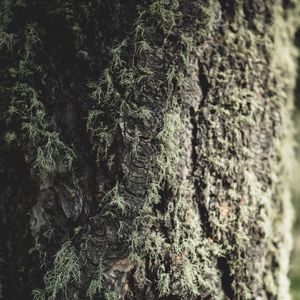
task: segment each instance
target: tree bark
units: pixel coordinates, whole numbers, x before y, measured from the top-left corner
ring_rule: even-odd
[[[215,1],[182,0],[44,1],[6,0],[0,2],[0,108],[1,112],[0,163],[0,225],[0,299],[108,299],[198,299],[289,299],[287,274],[291,244],[290,228],[292,216],[289,195],[289,174],[293,153],[291,115],[295,74],[295,51],[293,42],[299,6],[295,0],[264,0]]]

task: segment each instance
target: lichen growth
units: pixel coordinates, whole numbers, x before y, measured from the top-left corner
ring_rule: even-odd
[[[196,295],[205,294],[207,290],[217,298],[217,269],[213,266],[211,254],[221,251],[217,245],[210,245],[201,231],[201,227],[197,226],[200,222],[193,211],[194,202],[188,199],[188,182],[183,179],[179,179],[179,186],[174,186],[182,174],[178,174],[181,151],[181,137],[184,131],[181,113],[181,98],[184,93],[189,93],[190,79],[187,71],[190,65],[190,60],[196,44],[208,34],[212,27],[217,7],[213,0],[207,3],[182,6],[196,11],[186,11],[186,17],[194,21],[201,29],[201,34],[197,33],[197,38],[190,29],[191,23],[185,24],[181,11],[181,4],[177,1],[154,1],[147,10],[141,10],[133,30],[133,37],[123,42],[113,49],[111,61],[109,65],[98,82],[89,84],[92,90],[91,97],[94,101],[94,107],[90,112],[87,125],[98,159],[102,161],[106,160],[118,128],[125,128],[126,118],[137,116],[143,123],[152,118],[162,120],[162,126],[155,138],[157,149],[154,161],[149,174],[149,183],[139,209],[135,208],[136,212],[133,223],[134,229],[127,238],[130,250],[129,257],[137,265],[137,269],[142,265],[144,257],[149,257],[153,268],[157,270],[165,263],[164,257],[167,252],[172,256],[172,273],[177,274],[167,280],[166,276],[161,276],[158,285],[158,293],[165,296],[170,293],[182,295]],[[154,232],[160,219],[153,213],[153,206],[161,202],[160,192],[167,181],[174,190],[174,203],[175,209],[170,206],[166,216],[168,220],[174,219],[175,226],[174,230],[175,234],[167,241],[163,234]],[[150,88],[155,92],[158,103],[163,114],[150,107],[136,103],[134,99],[147,99],[147,92]],[[129,147],[134,158],[138,156],[140,129],[136,127]],[[131,49],[134,49],[132,60],[127,56]],[[150,38],[155,32],[157,33],[155,40]],[[164,61],[165,68],[160,66],[160,61]],[[123,199],[122,190],[117,198]],[[149,64],[143,63],[148,56]],[[198,17],[204,18],[198,23]]]
[[[30,147],[35,147],[35,158],[32,166],[37,169],[43,177],[53,173],[59,169],[59,163],[67,169],[71,168],[75,155],[71,148],[65,145],[61,140],[53,122],[47,120],[45,108],[41,102],[39,101],[37,92],[31,87],[24,83],[20,83],[15,85],[12,89],[12,101],[8,112],[10,121],[17,116],[21,126],[23,134],[23,138],[27,139],[32,146]]]
[[[101,291],[103,287],[103,279],[104,271],[102,263],[100,263],[95,273],[95,278],[92,279],[89,286],[87,292],[87,296],[90,298],[88,299],[93,299],[96,294],[101,292]]]
[[[108,291],[110,292],[106,292],[105,295],[105,300],[118,300],[119,298],[119,296],[117,292],[115,291]]]
[[[62,140],[54,118],[51,118],[42,100],[43,96],[37,87],[32,84],[32,78],[38,73],[41,77],[42,69],[36,61],[36,54],[38,49],[42,47],[42,42],[40,38],[40,30],[36,23],[27,23],[24,29],[23,45],[18,50],[16,58],[17,63],[8,66],[8,75],[12,82],[5,87],[5,92],[10,96],[10,101],[6,115],[7,123],[18,131],[18,146],[31,148],[30,155],[34,157],[28,159],[43,179],[57,171],[63,171],[70,170],[75,158],[75,154],[71,147],[65,144]],[[0,26],[0,51],[4,47],[8,51],[12,52],[14,48],[15,44],[14,34],[6,32],[5,28],[12,18],[3,16]],[[7,14],[9,15],[8,9],[10,1],[4,1],[3,4],[7,3]]]
[[[62,246],[55,256],[53,269],[47,272],[44,277],[45,288],[41,290],[42,289],[37,289],[33,291],[33,295],[35,300],[43,300],[41,299],[55,300],[59,295],[63,295],[64,299],[69,299],[69,297],[76,297],[76,293],[70,295],[70,290],[67,288],[72,284],[79,284],[81,280],[81,274],[79,261],[74,248],[72,245],[71,241],[66,241]]]
[[[170,274],[165,272],[161,272],[160,274],[159,272],[158,288],[159,292],[159,296],[161,297],[169,295],[171,293],[170,286]]]
[[[282,55],[290,45],[291,37],[276,31],[286,20],[281,19],[281,4],[268,1],[221,1],[156,0],[140,5],[136,21],[127,37],[113,39],[109,60],[105,68],[106,58],[93,57],[97,63],[91,63],[89,51],[68,40],[77,54],[86,60],[80,67],[92,64],[88,85],[90,100],[77,105],[83,116],[91,145],[79,145],[85,138],[78,137],[78,152],[93,150],[87,155],[93,160],[95,155],[99,167],[90,172],[99,186],[91,203],[86,202],[85,211],[87,215],[76,234],[76,239],[96,240],[92,219],[107,231],[108,241],[104,238],[98,244],[119,245],[135,266],[134,278],[144,290],[148,290],[145,272],[151,272],[154,297],[230,299],[251,299],[263,292],[273,296],[285,297],[286,289],[287,250],[282,246],[289,242],[282,232],[289,227],[289,203],[284,167],[284,154],[282,144],[287,137],[286,118],[290,114],[286,99],[291,93],[290,78],[294,76],[291,55]],[[56,121],[58,104],[52,104],[35,78],[45,80],[47,76],[37,58],[44,34],[37,24],[32,22],[25,25],[18,39],[17,63],[7,68],[12,84],[5,88],[10,98],[8,115],[9,129],[5,134],[6,144],[16,144],[29,150],[28,162],[43,177],[72,170],[75,158],[73,147],[63,142],[67,131]],[[71,242],[66,242],[56,256],[53,269],[45,274],[45,290],[34,290],[34,299],[76,298],[80,296],[72,293],[75,284],[91,299],[102,296],[108,299],[119,299],[128,271],[118,272],[114,281],[105,274],[115,259],[107,255],[105,267],[95,264],[81,267],[94,271],[81,283],[79,259]],[[11,21],[11,1],[3,1],[0,5],[5,13],[0,12],[0,53],[14,52],[16,43],[15,35],[2,29]],[[74,21],[77,17],[69,1],[59,17],[68,25],[74,39],[88,44],[81,32],[84,28]],[[82,243],[80,256],[88,262],[89,247]],[[66,93],[75,92],[76,80],[70,86]],[[100,80],[92,81],[100,66]],[[288,65],[286,74],[279,65]],[[277,266],[275,271],[271,267],[275,260]],[[94,168],[88,160],[87,169]],[[96,44],[106,44],[97,40]]]
[[[103,197],[99,206],[107,206],[107,208],[103,216],[107,215],[116,216],[120,213],[123,215],[126,215],[126,211],[130,210],[130,204],[125,201],[121,194],[119,190],[119,186],[118,181],[113,188],[104,195],[106,196]]]

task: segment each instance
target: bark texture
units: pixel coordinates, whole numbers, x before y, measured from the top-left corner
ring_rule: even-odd
[[[287,272],[289,264],[291,212],[289,194],[289,164],[293,155],[290,118],[295,77],[295,53],[293,42],[299,5],[296,0],[206,0],[179,0],[47,1],[3,0],[0,4],[0,109],[1,113],[0,160],[0,299],[81,299],[133,300],[152,299],[289,299]]]

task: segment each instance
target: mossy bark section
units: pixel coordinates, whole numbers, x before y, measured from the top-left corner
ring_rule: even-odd
[[[184,0],[126,1],[120,0],[83,3],[68,1],[35,2],[6,0],[0,3],[0,99],[1,123],[0,152],[1,188],[0,299],[190,299],[289,299],[287,273],[290,246],[289,163],[292,150],[289,123],[295,75],[293,42],[298,4],[292,1],[190,1]]]

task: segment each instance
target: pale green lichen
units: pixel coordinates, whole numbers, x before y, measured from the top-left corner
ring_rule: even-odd
[[[7,145],[10,145],[17,140],[17,137],[15,132],[7,132],[4,137],[4,139]]]
[[[0,30],[0,50],[6,49],[8,51],[12,52],[13,47],[15,42],[14,37],[14,35],[10,33],[5,32]]]
[[[103,277],[104,271],[102,263],[100,263],[95,273],[95,276],[91,281],[87,291],[87,296],[92,300],[97,293],[100,293],[103,287]]]
[[[63,299],[68,299],[72,296],[75,300],[76,294],[70,294],[69,289],[70,284],[78,285],[81,280],[81,273],[77,255],[76,256],[75,250],[70,241],[66,241],[62,246],[55,256],[53,269],[47,272],[44,277],[45,288],[41,290],[42,289],[37,289],[33,291],[33,295],[35,300],[43,300],[41,299],[53,300],[57,299],[58,295],[62,295]]]
[[[33,163],[33,167],[37,168],[42,176],[46,176],[58,170],[60,162],[67,170],[71,168],[75,155],[71,148],[65,145],[61,140],[53,122],[47,120],[45,108],[41,102],[39,101],[37,92],[31,87],[24,83],[25,84],[16,84],[12,90],[13,96],[8,112],[9,116],[9,120],[17,116],[21,122],[21,126],[25,139],[27,139],[36,150],[35,159]]]
[[[0,31],[1,33],[6,29],[7,25],[11,22],[12,16],[12,7],[13,1],[11,0],[2,0],[0,4]]]
[[[118,292],[114,291],[110,291],[108,293],[107,291],[104,295],[105,297],[105,300],[119,300],[119,296]]]
[[[153,167],[150,171],[150,180],[148,189],[141,209],[134,221],[134,229],[128,238],[130,249],[129,255],[138,267],[142,262],[144,256],[149,256],[154,267],[158,268],[164,264],[163,257],[166,252],[171,251],[173,257],[181,257],[179,262],[174,261],[172,272],[179,273],[179,280],[172,283],[165,274],[161,276],[158,285],[159,293],[165,295],[172,292],[172,285],[180,285],[181,294],[190,295],[198,295],[208,288],[214,294],[213,288],[216,283],[217,274],[210,261],[211,250],[205,250],[208,244],[203,242],[203,237],[199,226],[194,224],[193,203],[185,200],[186,195],[182,190],[182,185],[174,187],[175,195],[176,210],[167,212],[170,218],[174,217],[176,225],[175,234],[170,243],[166,241],[163,235],[151,231],[158,219],[153,215],[153,205],[160,202],[160,190],[164,181],[171,182],[176,179],[180,153],[180,136],[183,132],[183,125],[181,119],[179,101],[182,92],[188,89],[190,79],[186,73],[190,63],[190,56],[194,46],[193,36],[188,31],[184,32],[175,26],[181,22],[180,2],[176,1],[163,1],[159,0],[153,2],[148,9],[140,12],[133,30],[134,52],[132,63],[133,67],[126,69],[122,56],[122,47],[130,46],[132,42],[128,40],[113,49],[111,62],[99,81],[90,85],[95,106],[90,112],[87,125],[98,159],[105,160],[114,135],[122,119],[123,114],[135,114],[142,119],[150,119],[153,112],[144,107],[138,108],[136,114],[129,103],[132,96],[142,94],[143,88],[152,80],[156,80],[163,75],[166,79],[160,89],[160,97],[166,102],[166,110],[162,118],[163,126],[157,136],[158,150]],[[144,66],[141,57],[150,53],[166,61],[169,65],[163,74],[158,73],[155,66]],[[203,20],[202,29],[210,30],[212,25],[211,20],[214,16],[215,2],[194,6],[207,18]],[[133,156],[137,155],[137,146],[139,142],[139,132],[136,127],[131,149]],[[154,45],[148,37],[158,30],[157,38],[160,44]],[[178,42],[173,45],[169,40],[170,35],[176,36]],[[185,221],[176,215],[187,215]],[[126,91],[121,95],[117,86]],[[123,199],[121,195],[113,195],[117,199]],[[110,119],[110,124],[105,123],[105,117]],[[170,54],[173,50],[176,54],[176,59]],[[107,112],[104,119],[103,112]]]
[[[140,58],[153,53],[168,63],[168,68],[163,71],[164,80],[160,88],[160,98],[166,100],[166,106],[162,120],[163,125],[157,137],[158,147],[154,165],[151,169],[149,186],[140,212],[134,220],[134,230],[128,238],[130,246],[130,257],[137,265],[142,264],[145,256],[150,257],[151,262],[156,269],[164,264],[164,254],[169,253],[174,260],[170,272],[174,272],[174,276],[164,272],[159,276],[158,287],[160,296],[178,292],[182,295],[199,295],[206,290],[216,299],[224,297],[216,292],[220,276],[213,262],[216,257],[224,256],[229,261],[230,275],[235,278],[230,289],[244,299],[250,299],[253,295],[252,289],[262,285],[262,276],[258,276],[249,284],[249,277],[247,273],[247,248],[252,247],[247,224],[259,216],[260,225],[268,240],[275,225],[269,222],[274,208],[270,205],[273,191],[267,190],[258,180],[254,163],[255,159],[249,148],[237,143],[242,141],[241,132],[245,126],[258,131],[255,115],[262,113],[258,97],[264,94],[262,84],[252,77],[256,70],[252,67],[260,58],[263,46],[269,44],[268,33],[256,34],[255,30],[246,27],[242,12],[241,2],[235,6],[236,19],[233,25],[237,31],[227,29],[224,39],[224,45],[237,61],[243,61],[245,66],[243,74],[236,73],[233,67],[224,67],[222,54],[217,53],[207,75],[213,81],[212,86],[220,86],[219,93],[216,97],[221,102],[210,106],[216,110],[216,116],[210,115],[208,120],[211,132],[223,131],[220,120],[227,120],[226,130],[231,133],[236,143],[221,135],[214,137],[219,147],[210,144],[207,150],[201,153],[201,158],[209,167],[220,175],[229,174],[240,161],[228,161],[227,155],[230,148],[241,148],[238,154],[243,164],[245,186],[240,195],[233,192],[237,187],[233,186],[222,195],[229,210],[232,206],[240,216],[230,213],[221,219],[219,210],[222,204],[210,200],[217,183],[214,174],[206,174],[204,197],[203,201],[209,210],[209,220],[216,238],[212,241],[204,235],[194,210],[195,205],[190,198],[190,184],[186,178],[182,179],[178,171],[181,143],[180,139],[184,126],[182,119],[180,102],[190,86],[188,72],[190,61],[195,45],[204,38],[208,36],[214,25],[214,19],[220,10],[216,1],[209,1],[205,4],[193,3],[203,17],[197,37],[181,28],[175,27],[182,22],[179,1],[154,1],[147,10],[141,11],[134,28],[132,41],[128,39],[112,50],[112,59],[110,64],[99,81],[90,85],[95,106],[90,112],[87,125],[98,159],[105,160],[123,115],[137,115],[142,119],[150,119],[152,112],[146,108],[138,108],[139,114],[130,105],[130,97],[142,95],[147,82],[155,79],[157,71],[153,66],[143,65]],[[164,221],[174,224],[174,231],[168,242],[162,234],[153,233],[158,219],[153,212],[153,205],[160,203],[160,190],[166,180],[171,186],[174,201],[170,201]],[[136,156],[140,133],[136,127],[131,152]],[[123,54],[132,47],[134,54],[131,61],[132,65],[126,65]],[[156,31],[160,45],[154,45],[149,38]],[[234,244],[222,247],[222,239],[233,239]],[[171,35],[179,41],[166,50]],[[104,120],[103,111],[109,112],[109,123]],[[285,88],[276,86],[274,90],[279,95]],[[276,151],[272,147],[269,160]],[[259,30],[262,24],[257,20],[256,25]],[[181,183],[173,187],[172,181],[178,183],[177,179]],[[268,48],[268,55],[274,50]],[[171,53],[176,53],[176,61]],[[265,264],[265,256],[260,263]],[[260,204],[264,207],[258,212]],[[180,278],[175,283],[173,278]],[[248,200],[241,201],[242,196]],[[175,292],[176,283],[179,287]],[[163,38],[159,40],[162,31]],[[210,143],[213,137],[209,136]]]
[[[109,209],[108,208],[106,212],[104,215],[110,214],[111,215],[116,215],[113,211],[117,210],[117,211],[123,215],[126,215],[126,212],[130,209],[130,205],[124,199],[119,190],[119,183],[117,182],[113,188],[108,192],[106,194],[102,199],[100,204],[101,206],[106,205],[107,205]]]
[[[165,272],[163,273],[159,273],[158,288],[159,292],[159,296],[161,297],[169,295],[171,293],[170,286],[170,274]]]
[[[167,213],[166,218],[172,218],[175,224],[172,239],[171,249],[175,259],[174,269],[176,273],[177,265],[179,266],[180,284],[182,291],[187,295],[197,295],[201,294],[205,291],[208,292],[215,297],[217,297],[216,287],[218,279],[219,273],[212,263],[215,255],[222,256],[222,250],[220,246],[210,241],[205,237],[202,228],[198,225],[202,223],[194,209],[194,202],[189,198],[191,194],[190,187],[190,183],[186,180],[184,180],[178,189],[177,200],[174,209],[171,208]]]
[[[28,80],[38,67],[35,63],[35,52],[38,47],[42,47],[37,24],[33,23],[26,24],[24,35],[24,43],[23,50],[21,47],[19,61],[17,65],[9,68],[9,73],[11,77],[15,79],[14,85],[7,88],[11,98],[7,113],[7,118],[8,124],[14,123],[19,125],[18,131],[20,131],[18,144],[25,144],[32,149],[33,160],[32,165],[39,173],[42,178],[52,174],[56,171],[65,171],[70,169],[75,158],[75,154],[73,150],[63,142],[59,133],[54,119],[48,116],[48,113],[41,99],[41,93],[34,87],[29,84]],[[4,41],[0,40],[9,48],[13,47],[12,36]]]

